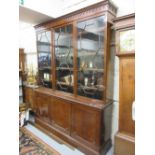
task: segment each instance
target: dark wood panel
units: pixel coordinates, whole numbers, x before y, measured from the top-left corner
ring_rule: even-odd
[[[49,111],[50,118],[52,122],[52,125],[69,134],[70,132],[70,127],[71,111],[71,103],[68,102],[64,100],[53,97],[52,99],[52,103],[50,104]]]
[[[37,109],[36,113],[38,117],[42,119],[42,120],[47,122],[50,123],[49,114],[49,106],[51,99],[50,101],[50,96],[48,96],[44,94],[36,93],[35,96],[35,102],[37,107],[36,111]]]
[[[99,144],[100,140],[99,136],[100,130],[99,131],[100,123],[100,119],[99,114],[98,112],[83,106],[77,105],[73,105],[72,108],[72,128],[71,135],[82,142],[87,143],[87,142],[94,145]]]
[[[121,57],[120,62],[120,98],[119,115],[119,128],[120,132],[125,132],[130,134],[134,134],[135,132],[135,124],[133,120],[132,119],[132,104],[135,99],[135,61],[134,57]]]

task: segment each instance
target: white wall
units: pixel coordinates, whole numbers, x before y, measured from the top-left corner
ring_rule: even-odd
[[[32,25],[27,23],[19,22],[19,48],[24,48],[26,53],[29,53],[36,52],[36,38],[35,31]]]
[[[113,3],[118,7],[117,16],[117,17],[125,15],[130,14],[135,12],[135,0],[112,0]]]

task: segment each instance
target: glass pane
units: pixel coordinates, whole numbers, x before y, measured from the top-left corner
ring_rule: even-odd
[[[78,95],[80,95],[92,98],[98,99],[102,99],[103,97],[103,92],[104,88],[103,84],[104,66],[104,51],[103,47],[104,37],[104,27],[105,23],[104,20],[104,16],[100,16],[102,17],[99,17],[81,22],[79,22],[77,26],[78,36]]]
[[[52,86],[52,81],[51,83],[52,78],[51,71],[51,55],[52,57],[51,52],[51,32],[49,31],[45,31],[47,32],[43,32],[39,34],[38,33],[37,40],[38,57],[38,68],[39,84],[40,84],[46,87],[51,88]]]
[[[134,30],[129,30],[120,32],[120,52],[123,53],[128,52],[135,51],[135,30],[133,29]]]
[[[62,91],[69,92],[73,93],[73,87],[74,83],[73,78],[74,80],[73,73],[73,55],[72,38],[72,25],[69,25],[55,29],[55,49],[56,67],[56,77],[57,89]]]

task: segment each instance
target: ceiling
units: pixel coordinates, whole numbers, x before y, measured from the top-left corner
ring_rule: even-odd
[[[85,7],[103,0],[55,0],[37,0],[37,4],[35,0],[25,0],[24,3],[24,5],[19,5],[19,21],[22,22],[28,23],[34,25],[36,25],[47,21],[61,16],[69,13],[74,11]]]

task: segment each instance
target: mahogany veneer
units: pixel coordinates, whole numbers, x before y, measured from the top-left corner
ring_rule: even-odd
[[[77,147],[81,150],[87,154],[100,154],[103,150],[105,153],[111,145],[110,132],[111,134],[111,118],[112,102],[110,101],[105,102],[101,101],[97,101],[92,99],[86,99],[86,102],[84,102],[84,96],[81,103],[81,97],[75,97],[67,93],[56,91],[50,90],[47,88],[39,88],[34,90],[34,103],[36,106],[36,123],[41,126],[48,131],[52,133],[73,145],[73,146]]]

